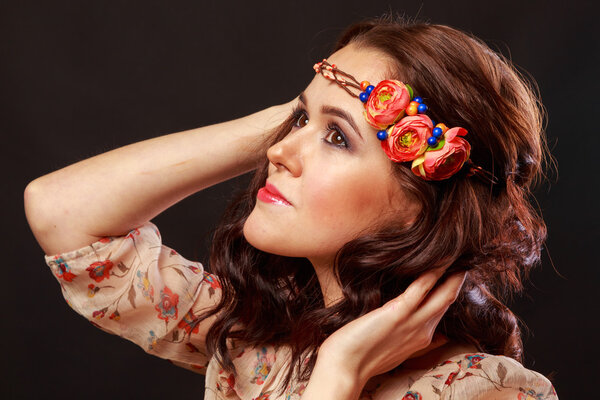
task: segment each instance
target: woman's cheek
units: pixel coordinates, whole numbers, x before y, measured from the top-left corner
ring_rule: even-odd
[[[327,179],[313,180],[306,188],[306,198],[309,205],[308,209],[316,221],[321,221],[322,225],[335,219],[336,215],[340,212],[340,208],[344,208],[345,206],[342,200],[344,194],[339,192],[343,190],[340,186],[340,182],[336,179]]]
[[[341,178],[314,183],[307,192],[307,199],[310,203],[309,209],[314,222],[322,226],[335,230],[343,229],[355,231],[364,228],[363,225],[371,222],[373,216],[379,214],[377,206],[379,202],[375,193],[376,189],[363,180]]]

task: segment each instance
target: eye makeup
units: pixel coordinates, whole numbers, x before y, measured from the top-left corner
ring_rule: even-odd
[[[341,128],[334,122],[329,122],[326,127],[325,136],[322,140],[329,145],[339,148],[351,149],[350,142],[345,134]],[[308,121],[306,109],[298,105],[293,109],[292,116],[294,123],[293,127],[300,128],[304,127],[299,124],[300,117]],[[333,135],[329,134],[334,132],[333,141],[328,139]],[[336,143],[335,140],[341,140],[341,143]]]

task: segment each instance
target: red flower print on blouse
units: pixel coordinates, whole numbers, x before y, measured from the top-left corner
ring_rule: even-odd
[[[410,391],[406,393],[402,399],[403,400],[422,400],[422,398],[421,394],[417,392]]]
[[[461,380],[465,378],[474,375],[470,372],[465,372],[465,370],[461,369],[458,370],[460,371],[450,373],[448,377],[445,382],[445,385],[449,385],[453,383],[456,380]]]
[[[450,373],[446,381],[445,380],[445,385],[450,385],[453,381],[455,377],[458,373],[459,372],[454,372]]]
[[[198,333],[199,329],[198,324],[196,321],[197,318],[191,310],[190,310],[179,323],[178,326],[180,329],[184,329],[187,334],[196,333]]]
[[[112,261],[107,259],[107,260],[95,262],[90,265],[85,271],[89,271],[89,275],[91,279],[95,280],[97,282],[101,282],[105,278],[109,279],[110,275],[110,271],[113,267]]]
[[[480,361],[481,362],[484,358],[485,360],[486,356],[482,354],[467,354],[466,356],[465,354],[465,359],[469,360],[469,364],[468,364],[467,368],[472,368],[481,369]]]
[[[542,394],[537,394],[535,390],[530,388],[525,389],[521,387],[519,389],[520,393],[518,395],[517,399],[520,400],[542,400]]]
[[[194,369],[201,370],[205,369],[205,366],[197,364],[191,364],[191,367]]]
[[[72,273],[70,268],[66,262],[61,258],[63,257],[55,256],[54,258],[56,262],[57,266],[57,269],[55,270],[55,274],[57,278],[62,279],[68,282],[72,282],[72,280],[78,275],[76,275]]]
[[[221,287],[220,283],[215,275],[209,273],[205,271],[203,273],[203,282],[209,283],[210,287],[208,288],[209,296],[210,297],[212,297],[215,293],[215,289],[220,289]]]
[[[88,287],[88,297],[92,298],[100,289],[99,287],[98,287],[93,284],[89,284]]]
[[[221,286],[218,280],[215,275],[211,274],[207,272],[204,272],[203,275],[203,280],[208,283],[210,284],[211,288],[215,289],[220,288],[221,288]]]
[[[235,380],[235,376],[231,373],[229,375],[225,375],[225,372],[222,368],[219,372],[218,382],[217,385],[217,389],[224,392],[226,396],[228,396],[234,393]]]
[[[140,232],[138,228],[135,229],[130,231],[126,237],[127,238],[134,240],[134,236],[139,236],[140,234]]]
[[[177,319],[178,315],[178,311],[177,307],[179,296],[175,293],[172,292],[169,288],[165,286],[160,292],[160,302],[154,307],[158,312],[158,318],[166,321],[167,322],[171,319]]]
[[[244,347],[241,352],[235,357],[237,358],[241,358],[245,353],[246,349]]]
[[[187,349],[190,353],[200,352],[199,349],[190,342],[187,342],[185,345]]]
[[[285,399],[291,399],[293,395],[297,395],[299,398],[303,394],[307,386],[303,383],[298,384],[300,385],[294,387],[290,384],[287,388],[285,394]]]

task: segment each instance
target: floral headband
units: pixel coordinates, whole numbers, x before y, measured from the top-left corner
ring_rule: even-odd
[[[373,86],[367,81],[358,82],[354,77],[338,69],[335,64],[329,64],[326,59],[312,66],[316,73],[321,73],[325,78],[335,81],[351,95],[360,99],[365,107],[364,115],[368,123],[378,130],[377,136],[386,155],[394,162],[412,161],[411,169],[414,174],[426,180],[441,180],[449,178],[461,169],[466,162],[470,168],[467,176],[475,175],[494,184],[498,182],[492,174],[473,164],[469,158],[471,146],[463,137],[467,134],[466,129],[459,127],[449,128],[443,123],[435,124],[425,113],[427,109],[421,97],[413,97],[413,90],[409,85],[396,80],[384,80]],[[361,90],[360,96],[349,90],[348,86]]]

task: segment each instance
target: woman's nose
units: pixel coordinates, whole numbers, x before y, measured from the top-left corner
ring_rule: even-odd
[[[270,147],[267,151],[267,157],[272,164],[279,170],[288,170],[292,176],[296,177],[300,175],[302,170],[302,158],[301,154],[302,150],[302,141],[298,131],[288,135],[282,140]]]

